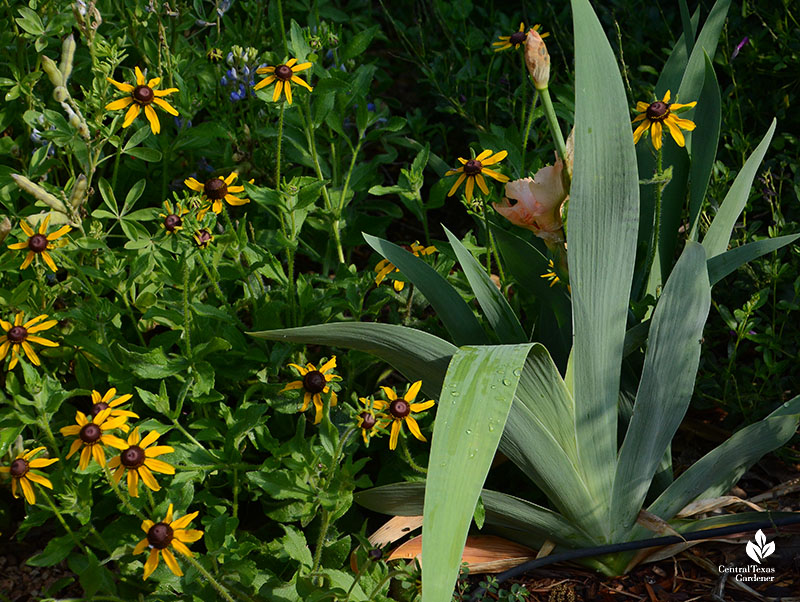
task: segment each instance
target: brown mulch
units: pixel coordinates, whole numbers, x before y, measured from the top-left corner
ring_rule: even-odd
[[[36,534],[32,532],[22,542],[0,538],[0,602],[35,602],[48,595],[62,597],[81,597],[84,592],[77,582],[77,578],[67,566],[65,561],[50,567],[27,566],[26,560],[42,551],[53,534],[43,532]],[[66,578],[72,579],[72,582],[54,591],[46,591],[60,580]]]

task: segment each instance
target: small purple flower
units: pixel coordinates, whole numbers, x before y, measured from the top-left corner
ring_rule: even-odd
[[[730,58],[731,61],[735,59],[738,55],[742,48],[749,42],[749,39],[746,35],[739,43],[735,48]]]
[[[222,76],[220,80],[220,85],[223,86],[223,87],[228,85],[228,80],[226,76]]]

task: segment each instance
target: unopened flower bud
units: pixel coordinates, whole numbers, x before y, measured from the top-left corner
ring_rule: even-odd
[[[7,216],[4,216],[0,222],[0,243],[2,243],[10,232],[12,228],[11,222]]]
[[[11,174],[12,178],[20,189],[27,192],[53,209],[62,213],[67,213],[66,207],[63,201],[62,201],[25,177],[18,174]]]
[[[73,209],[77,210],[85,202],[88,183],[86,176],[81,173],[75,181],[72,188],[69,200],[69,203]]]
[[[565,147],[566,151],[566,171],[571,182],[573,172],[574,152],[574,148],[575,128],[573,127],[566,141]]]
[[[55,62],[45,55],[42,55],[42,68],[43,70],[50,80],[54,87],[58,87],[63,86],[65,80],[61,72]]]
[[[63,86],[57,86],[53,92],[53,98],[58,102],[63,102],[67,99],[69,95],[67,89]]]
[[[540,35],[534,28],[528,31],[525,47],[525,59],[528,70],[537,90],[541,90],[548,87],[550,72],[550,57],[545,44]]]
[[[66,85],[72,72],[76,43],[72,34],[71,34],[63,41],[61,60],[59,68],[63,78],[63,85]]]

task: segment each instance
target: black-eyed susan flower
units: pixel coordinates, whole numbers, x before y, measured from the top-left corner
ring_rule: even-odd
[[[175,474],[175,468],[164,461],[154,459],[158,456],[175,451],[172,447],[163,445],[150,447],[161,436],[158,432],[152,431],[141,440],[137,426],[129,435],[127,441],[128,447],[109,460],[108,465],[110,469],[116,469],[113,475],[114,481],[118,484],[123,474],[127,471],[127,483],[128,491],[131,497],[138,497],[138,487],[139,477],[152,491],[159,491],[160,487],[151,471],[167,474]]]
[[[680,129],[692,131],[696,128],[696,124],[690,120],[677,117],[677,113],[692,109],[697,101],[685,104],[669,103],[671,92],[667,90],[662,100],[651,103],[637,102],[636,110],[639,114],[633,119],[632,123],[642,122],[634,132],[634,142],[638,143],[644,133],[648,130],[650,135],[653,146],[656,150],[660,150],[662,145],[663,125],[667,128],[671,136],[680,147],[685,146],[685,139]]]
[[[198,219],[202,220],[209,208],[216,214],[221,213],[223,206],[223,200],[230,205],[235,206],[243,205],[249,203],[249,199],[237,197],[236,194],[244,191],[244,186],[239,185],[235,186],[232,185],[238,177],[238,172],[232,172],[225,178],[215,177],[208,180],[203,184],[192,177],[184,180],[184,184],[193,191],[201,193],[201,207],[198,213]],[[254,179],[249,182],[253,183]]]
[[[170,547],[191,558],[193,554],[185,544],[197,541],[203,536],[203,531],[185,528],[200,512],[195,512],[173,520],[173,504],[170,504],[164,521],[156,523],[150,520],[143,521],[141,528],[146,534],[146,538],[139,542],[135,548],[133,554],[137,555],[149,550],[149,555],[144,567],[143,579],[146,580],[155,570],[159,563],[159,554],[163,555],[165,561],[170,570],[177,576],[184,575]]]
[[[525,27],[523,22],[521,22],[518,31],[508,36],[499,36],[498,41],[491,44],[496,47],[493,51],[498,52],[506,50],[512,47],[518,49],[521,45],[525,44],[527,34],[525,31]],[[539,23],[533,26],[532,30],[538,32],[541,26]],[[549,37],[550,33],[543,33],[539,34],[541,38]]]
[[[291,82],[298,84],[313,92],[313,88],[306,82],[294,74],[312,67],[312,63],[308,62],[296,65],[297,59],[292,58],[285,64],[274,66],[269,66],[258,68],[255,72],[260,75],[270,74],[254,86],[255,91],[275,82],[275,87],[272,100],[275,102],[279,100],[282,91],[284,92],[287,101],[291,106],[292,102]]]
[[[57,271],[57,267],[48,251],[54,247],[50,243],[70,232],[72,228],[68,225],[64,225],[53,233],[47,234],[47,228],[52,214],[48,214],[39,224],[38,232],[35,232],[31,226],[27,224],[25,220],[20,220],[20,226],[24,233],[28,237],[27,241],[12,244],[7,247],[13,250],[28,250],[26,257],[20,267],[20,269],[25,269],[30,266],[35,257],[40,256],[53,273]]]
[[[46,448],[42,446],[29,451],[24,451],[13,460],[10,466],[0,466],[0,473],[10,474],[12,481],[12,493],[15,498],[19,498],[18,487],[22,489],[25,498],[31,505],[35,504],[36,498],[32,483],[36,483],[52,490],[53,486],[49,479],[31,470],[45,467],[57,462],[59,458],[32,458]]]
[[[115,397],[117,392],[116,388],[111,388],[102,396],[98,391],[92,390],[91,395],[92,405],[90,409],[90,413],[92,417],[96,417],[101,411],[111,408],[110,417],[116,417],[123,416],[127,418],[138,418],[139,416],[132,411],[121,409],[120,406],[128,401],[132,398],[132,394],[127,394]],[[120,427],[123,431],[128,432],[129,428],[127,424],[122,424]]]
[[[195,231],[193,238],[197,247],[201,249],[206,249],[213,240],[214,238],[210,231],[206,228],[202,228]]]
[[[15,316],[14,324],[0,319],[0,325],[6,333],[0,338],[0,361],[4,360],[10,349],[12,356],[7,370],[13,370],[20,358],[19,350],[20,346],[27,357],[35,366],[39,366],[41,362],[30,343],[34,343],[50,347],[57,347],[58,343],[49,340],[35,335],[40,332],[51,328],[57,324],[58,320],[46,320],[47,315],[43,314],[23,323],[24,313],[20,312]]]
[[[161,127],[158,116],[152,105],[154,104],[174,116],[180,115],[163,97],[178,91],[177,87],[159,90],[155,88],[161,83],[161,78],[152,78],[148,82],[138,65],[135,70],[136,85],[116,81],[110,78],[106,78],[108,82],[129,95],[105,105],[105,109],[110,111],[128,108],[123,123],[123,128],[127,128],[136,118],[143,108],[146,117],[154,134],[160,133]]]
[[[167,235],[175,234],[183,228],[183,216],[189,213],[188,209],[181,206],[181,204],[176,202],[174,209],[169,200],[165,200],[163,205],[167,213],[160,213],[159,215],[163,220],[161,225],[165,230]]]
[[[80,411],[76,412],[76,424],[60,428],[60,433],[64,436],[77,436],[66,457],[68,459],[83,447],[80,457],[79,468],[83,470],[87,467],[92,457],[102,466],[106,464],[105,459],[104,444],[122,450],[127,449],[128,445],[125,441],[109,433],[112,429],[120,428],[127,420],[127,416],[117,416],[109,419],[112,409],[108,408],[89,418]]]
[[[417,422],[411,413],[417,413],[427,410],[435,404],[435,400],[430,400],[420,403],[413,403],[421,387],[423,381],[415,381],[408,389],[403,397],[398,397],[394,389],[385,386],[381,387],[389,401],[375,399],[374,408],[380,411],[387,410],[387,418],[391,420],[391,429],[389,446],[390,450],[396,449],[400,432],[404,421],[408,426],[409,430],[419,441],[426,441],[420,430]]]
[[[316,410],[314,424],[318,424],[322,420],[323,406],[322,394],[330,394],[330,405],[334,407],[337,403],[337,394],[330,388],[329,383],[334,380],[341,380],[341,377],[331,372],[336,366],[336,355],[318,369],[311,363],[307,363],[305,367],[291,363],[287,365],[298,371],[303,378],[289,383],[280,391],[299,390],[304,390],[303,404],[299,412],[305,412],[308,408],[312,400]]]
[[[459,157],[458,160],[463,166],[457,169],[446,171],[445,176],[460,174],[458,178],[448,193],[448,197],[453,195],[466,178],[466,193],[467,201],[471,202],[475,183],[477,182],[478,186],[484,194],[489,195],[489,190],[483,176],[485,175],[504,183],[509,181],[508,177],[498,172],[486,168],[486,166],[495,164],[504,159],[509,154],[505,150],[492,154],[493,150],[485,150],[476,157],[468,160]]]
[[[391,422],[385,414],[381,413],[376,414],[375,409],[375,401],[370,398],[364,398],[362,397],[358,400],[365,405],[365,409],[357,415],[357,426],[361,431],[362,437],[367,447],[372,437],[376,436]]]
[[[552,259],[548,261],[548,271],[541,275],[540,278],[547,279],[550,283],[551,288],[561,280],[556,272],[553,260]]]
[[[391,273],[400,271],[397,267],[386,259],[381,259],[373,270],[377,273],[375,279],[376,286],[380,285],[385,278]],[[418,257],[433,254],[437,249],[433,246],[425,246],[420,244],[419,241],[415,241],[408,250],[410,250],[414,256]],[[404,288],[405,282],[401,280],[393,280],[393,286],[396,292],[401,292]]]

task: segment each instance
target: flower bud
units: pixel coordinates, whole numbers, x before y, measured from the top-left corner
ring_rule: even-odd
[[[571,181],[573,172],[574,154],[574,148],[575,128],[573,127],[566,141],[565,147],[566,153],[566,172],[568,175],[570,181]]]
[[[63,86],[57,86],[53,92],[53,98],[58,102],[63,103],[67,99],[69,95],[67,89]]]
[[[43,70],[50,80],[54,87],[58,87],[63,86],[65,80],[61,72],[55,62],[45,55],[42,55],[42,68]]]
[[[12,178],[20,189],[27,192],[53,209],[62,213],[67,213],[66,207],[63,201],[62,201],[25,177],[18,174],[11,174]]]
[[[550,72],[550,57],[545,44],[540,35],[534,28],[528,31],[525,47],[525,61],[531,77],[537,90],[541,90],[548,87]]]
[[[554,165],[541,168],[533,177],[508,182],[505,187],[506,196],[501,204],[493,203],[494,208],[515,225],[531,230],[538,237],[544,240],[548,247],[555,246],[564,241],[563,223],[561,209],[568,196],[562,176],[564,165],[560,158]]]
[[[63,41],[61,60],[59,68],[63,78],[63,83],[65,86],[72,72],[75,51],[76,47],[76,43],[72,34],[71,34]]]
[[[0,220],[0,243],[2,243],[10,232],[12,228],[11,222],[7,216],[3,216],[2,220]]]
[[[76,210],[85,202],[88,183],[86,176],[81,173],[75,181],[72,188],[69,200],[69,203],[72,208]]]

